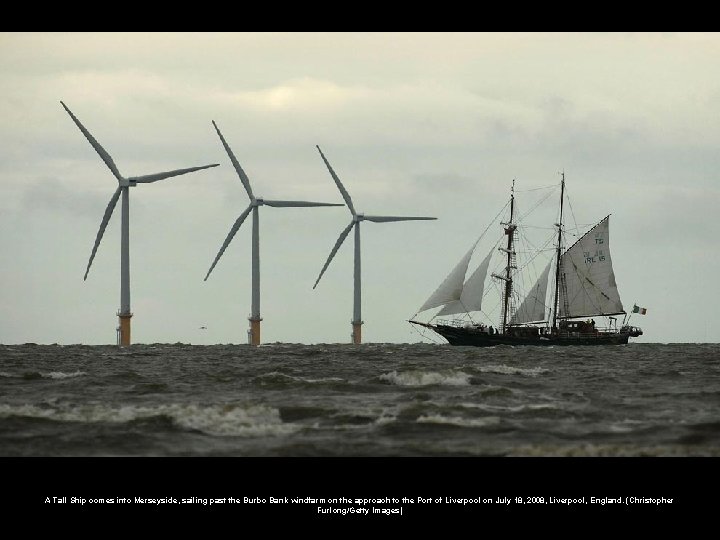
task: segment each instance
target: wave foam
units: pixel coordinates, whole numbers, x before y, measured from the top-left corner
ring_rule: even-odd
[[[446,424],[462,427],[483,427],[497,425],[500,423],[500,418],[496,416],[483,417],[479,418],[468,418],[453,416],[449,417],[436,414],[431,415],[425,415],[421,416],[417,419],[417,423]]]
[[[40,373],[43,378],[59,379],[72,378],[87,375],[87,373],[82,371],[76,371],[71,373],[57,372],[51,372],[46,374]]]
[[[547,403],[531,404],[509,405],[494,405],[492,404],[467,402],[459,404],[463,407],[471,409],[478,409],[490,412],[492,411],[497,412],[499,411],[515,413],[520,412],[542,410],[563,410],[558,404]]]
[[[109,407],[102,405],[85,405],[42,407],[31,405],[12,406],[0,404],[0,417],[22,416],[64,422],[97,423],[126,423],[161,416],[169,417],[175,425],[181,428],[195,430],[211,435],[224,436],[251,436],[282,435],[296,431],[298,426],[282,423],[278,409],[261,405],[244,405],[234,404],[207,406],[192,404],[173,404],[150,407],[132,406]]]
[[[0,377],[11,378],[38,379],[44,378],[49,379],[59,379],[72,378],[87,375],[87,373],[79,370],[71,373],[57,372],[49,372],[45,373],[32,371],[19,374],[7,372],[0,372]]]
[[[256,377],[261,381],[261,385],[267,382],[276,383],[298,383],[321,384],[332,384],[345,382],[345,379],[338,377],[323,377],[314,379],[312,378],[300,377],[286,374],[275,371],[269,373],[263,374]]]
[[[492,373],[514,375],[520,375],[524,376],[535,377],[551,371],[545,368],[536,367],[532,368],[519,368],[502,364],[502,365],[481,366],[477,369],[484,373]]]
[[[459,371],[431,372],[419,370],[401,372],[393,371],[379,376],[380,379],[399,386],[421,386],[438,385],[461,386],[470,385],[471,376],[469,374]]]

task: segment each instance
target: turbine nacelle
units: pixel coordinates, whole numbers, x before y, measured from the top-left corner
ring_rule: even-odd
[[[364,213],[355,213],[357,214],[353,214],[353,219],[351,220],[355,223],[358,223],[362,221],[364,221]]]
[[[137,185],[137,180],[133,178],[122,178],[118,181],[120,187],[133,187]]]

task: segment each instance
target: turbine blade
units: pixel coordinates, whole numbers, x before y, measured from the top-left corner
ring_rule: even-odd
[[[249,179],[240,165],[216,124],[215,121],[212,121],[218,135],[234,167],[238,174],[243,185],[251,200],[255,200],[250,184]]]
[[[310,207],[333,206],[345,206],[344,204],[328,203],[315,202],[299,201],[286,201],[270,200],[264,199],[263,202],[265,205],[273,207]]]
[[[363,220],[374,222],[391,222],[402,221],[425,220],[436,220],[436,217],[413,217],[391,216],[380,216],[364,215]]]
[[[320,273],[313,287],[315,289],[321,278],[328,267],[331,261],[355,224],[355,221],[351,221],[349,225],[342,231]]]
[[[196,171],[218,166],[219,164],[208,165],[165,172],[128,178],[127,180],[131,182],[144,183],[150,183],[171,177],[185,174]]]
[[[237,218],[224,242],[221,247],[218,253],[206,275],[203,281],[206,281],[222,255],[230,243],[236,233],[253,208],[250,204],[245,211]]]
[[[81,123],[77,118],[61,100],[61,104],[84,135],[114,175],[118,181],[122,180],[122,177],[113,161],[111,157],[107,152],[97,141]]]
[[[87,267],[83,280],[86,280],[92,263],[106,228],[114,209],[120,196],[122,188],[118,187],[111,198],[107,206],[95,241]]]
[[[317,148],[330,173],[334,180],[340,192],[353,216],[357,215],[353,206],[352,201],[349,194],[334,171],[322,152],[319,146],[316,145]]]

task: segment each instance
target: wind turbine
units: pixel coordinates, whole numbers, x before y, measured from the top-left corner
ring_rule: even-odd
[[[129,346],[131,337],[130,326],[131,311],[130,304],[129,239],[129,187],[135,186],[139,183],[150,183],[172,177],[212,167],[218,166],[218,164],[208,165],[146,175],[126,178],[122,176],[111,157],[62,101],[60,102],[66,111],[111,171],[118,181],[118,186],[106,208],[88,263],[84,278],[86,280],[92,263],[108,223],[119,198],[122,194],[121,221],[121,308],[117,313],[120,322],[119,331],[119,346]]]
[[[318,277],[312,289],[315,289],[328,266],[352,228],[354,227],[354,293],[352,326],[353,330],[352,335],[353,344],[361,344],[361,327],[363,323],[361,315],[361,263],[360,240],[360,222],[367,221],[380,223],[387,222],[422,220],[435,220],[435,217],[416,217],[382,216],[367,215],[356,212],[349,194],[325,157],[319,146],[316,146],[348,207],[352,215],[352,219],[350,223],[341,233]]]
[[[259,248],[259,207],[265,205],[273,207],[309,207],[332,206],[344,206],[341,204],[299,201],[268,200],[255,197],[252,191],[249,180],[223,136],[214,120],[213,125],[250,199],[250,204],[240,215],[233,225],[204,279],[206,281],[238,230],[251,211],[253,215],[252,228],[252,305],[250,319],[250,345],[260,345],[260,323],[262,319],[260,315],[260,271]]]

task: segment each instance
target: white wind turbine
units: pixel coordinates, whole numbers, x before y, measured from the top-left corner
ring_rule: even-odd
[[[131,341],[130,322],[132,315],[130,307],[129,237],[129,187],[135,186],[139,183],[150,183],[172,177],[212,167],[218,166],[218,164],[208,165],[127,178],[123,177],[109,154],[95,139],[63,102],[61,101],[63,107],[117,179],[119,185],[108,204],[101,222],[83,280],[86,280],[92,263],[108,223],[119,198],[122,194],[121,221],[121,307],[117,313],[120,322],[119,331],[119,345],[124,346],[129,346]]]
[[[342,204],[300,201],[267,200],[262,198],[256,198],[252,191],[249,180],[223,136],[213,120],[213,125],[250,199],[250,204],[240,215],[231,228],[215,259],[209,269],[205,278],[205,282],[238,230],[251,211],[253,215],[252,228],[252,301],[251,314],[249,318],[250,324],[250,337],[249,341],[251,345],[260,345],[260,323],[262,319],[260,315],[260,271],[259,248],[259,207],[265,205],[273,207],[310,207],[333,206],[343,206]]]
[[[361,327],[363,323],[361,315],[361,263],[360,240],[360,221],[383,222],[388,222],[422,220],[435,220],[435,217],[411,217],[366,215],[355,211],[351,198],[319,147],[316,146],[331,175],[334,180],[352,215],[352,219],[350,223],[341,233],[318,277],[313,287],[314,290],[328,266],[352,228],[354,227],[354,292],[352,328],[352,344],[361,344]]]

